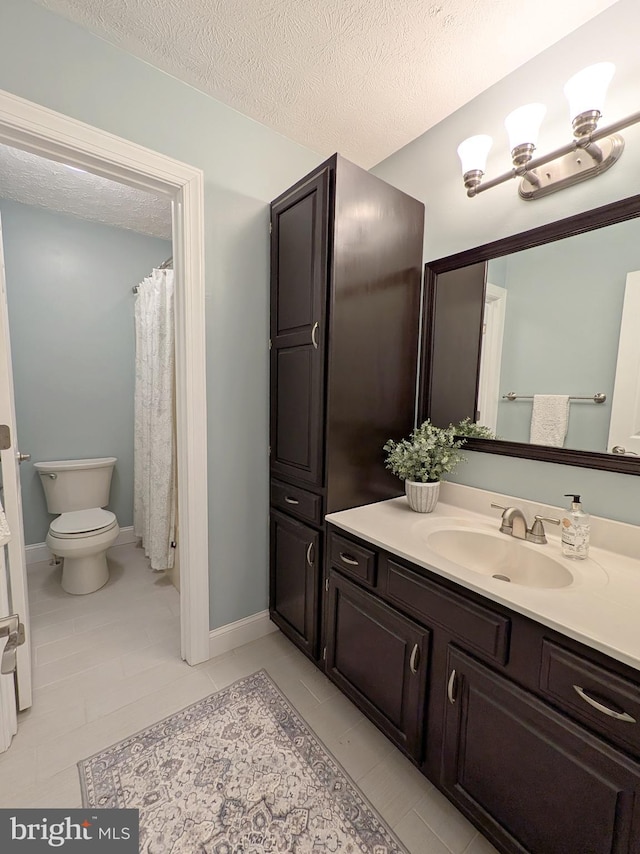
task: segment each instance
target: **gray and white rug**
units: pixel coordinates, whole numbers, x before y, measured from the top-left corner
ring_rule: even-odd
[[[346,852],[352,854],[407,854],[401,843],[263,670],[258,672],[79,763],[84,806],[140,809],[140,852],[147,854],[253,854]]]

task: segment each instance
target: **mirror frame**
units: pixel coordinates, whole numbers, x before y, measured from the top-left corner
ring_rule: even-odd
[[[440,274],[516,252],[553,242],[640,216],[640,194],[631,197],[461,252],[429,262],[425,266],[418,415],[418,424],[427,419],[430,413],[431,361],[431,345],[434,327],[438,320],[435,305],[436,280]],[[500,440],[468,438],[464,446],[469,450],[627,474],[640,475],[640,458],[599,452],[569,449]],[[478,346],[478,369],[480,351]]]

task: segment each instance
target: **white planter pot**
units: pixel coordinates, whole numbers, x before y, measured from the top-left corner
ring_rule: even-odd
[[[405,480],[405,490],[408,502],[412,510],[423,513],[428,513],[434,510],[438,501],[440,486],[440,482],[430,483],[424,483]]]

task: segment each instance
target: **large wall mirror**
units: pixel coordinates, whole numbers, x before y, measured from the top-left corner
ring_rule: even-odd
[[[468,418],[491,429],[496,439],[469,439],[469,449],[640,475],[640,196],[634,197],[429,263],[426,267],[419,415],[443,426]],[[545,401],[537,395],[569,396],[566,436],[546,439],[532,432],[532,418],[537,421]]]

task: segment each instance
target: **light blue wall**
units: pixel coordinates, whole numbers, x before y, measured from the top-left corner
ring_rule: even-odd
[[[268,400],[269,202],[324,159],[323,158],[135,58],[27,0],[2,0],[0,19],[0,88],[203,169],[205,177],[205,228],[209,510],[211,598],[210,621],[212,629],[267,608]]]
[[[601,451],[606,451],[615,377],[620,325],[627,273],[640,268],[640,220],[636,219],[497,259],[507,269],[502,284],[507,290],[505,326],[500,387],[500,394],[513,390],[523,395],[535,393],[580,395],[607,394],[606,403],[596,405],[591,402],[572,402],[565,447]],[[496,434],[505,439],[528,442],[532,409],[530,400],[511,402],[500,399]],[[498,283],[494,272],[495,261],[490,261],[487,280]]]
[[[133,424],[135,348],[132,287],[172,253],[171,242],[0,199],[4,247],[18,437],[22,451],[31,453],[32,461],[116,456],[118,460],[112,481],[110,509],[116,514],[121,527],[132,525],[133,493]],[[20,469],[26,544],[43,543],[52,517],[48,514],[40,480],[31,462],[24,462]]]
[[[571,139],[568,109],[561,90],[569,76],[592,62],[611,59],[618,67],[610,88],[603,124],[638,111],[640,4],[635,0],[620,0],[609,9],[489,89],[371,171],[426,203],[425,258],[434,259],[640,193],[640,124],[623,131],[627,146],[618,164],[604,176],[530,203],[519,200],[515,182],[509,182],[468,200],[463,187],[456,148],[465,137],[485,132],[494,137],[494,148],[487,164],[487,178],[496,176],[510,168],[508,145],[503,126],[504,117],[518,105],[536,101],[546,102],[549,110],[540,134],[539,149],[542,154]],[[629,522],[640,523],[640,478],[566,466],[474,453],[453,478],[458,482],[557,505],[564,503],[563,493],[580,492],[590,512]]]

